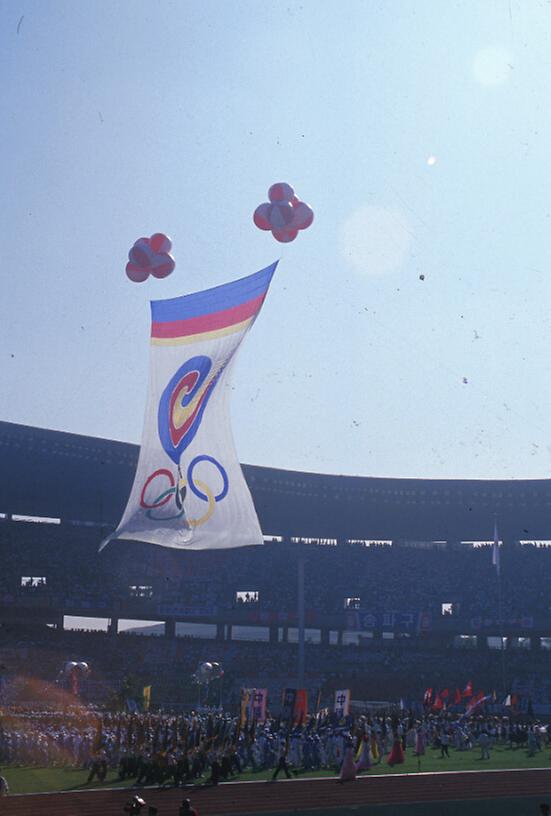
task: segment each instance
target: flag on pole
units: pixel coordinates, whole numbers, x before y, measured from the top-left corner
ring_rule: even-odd
[[[294,720],[300,724],[306,721],[308,706],[308,698],[306,689],[297,689],[296,691],[294,711]]]
[[[350,697],[350,690],[348,689],[335,690],[335,696],[334,711],[338,718],[341,719],[349,715]]]
[[[249,719],[251,703],[251,689],[247,688],[243,688],[241,691],[240,716],[240,720],[239,723],[240,729],[244,729]]]
[[[143,687],[143,711],[148,712],[150,708],[151,694],[151,689],[152,689],[151,685]]]
[[[492,564],[496,569],[496,573],[499,578],[500,574],[500,560],[499,539],[497,525],[497,518],[494,523],[494,538],[492,546]]]
[[[483,691],[479,691],[472,699],[471,704],[466,708],[465,716],[469,716],[480,706],[488,702],[492,699],[492,694],[485,695]]]
[[[295,707],[297,695],[297,689],[293,688],[286,688],[283,693],[281,715],[282,719],[287,722],[292,722],[294,718]]]
[[[138,540],[179,549],[210,549],[262,544],[263,540],[255,509],[234,448],[228,406],[228,383],[237,350],[262,308],[277,262],[257,273],[230,283],[190,295],[151,303],[152,316],[149,389],[142,442],[134,482],[123,517],[116,531],[101,543],[100,549],[115,538]]]
[[[321,703],[321,688],[319,688],[316,700],[315,708],[315,712],[316,714],[319,712]]]
[[[252,714],[251,719],[260,724],[265,722],[266,718],[266,712],[268,692],[266,688],[260,689],[255,689],[250,690],[252,693]]]
[[[472,697],[473,693],[473,685],[472,680],[468,680],[464,690],[463,690],[462,695],[465,699],[466,698]]]

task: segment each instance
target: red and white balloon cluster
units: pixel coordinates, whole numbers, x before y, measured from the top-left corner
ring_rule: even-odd
[[[167,236],[161,233],[155,233],[150,238],[144,237],[138,239],[128,253],[129,261],[126,266],[126,273],[129,279],[134,282],[144,282],[150,274],[157,278],[164,278],[171,274],[175,267],[174,258],[169,254],[172,248],[172,242]]]
[[[268,192],[269,202],[263,203],[255,210],[253,217],[255,225],[262,230],[271,231],[274,238],[280,242],[292,242],[297,236],[299,231],[307,228],[313,223],[314,213],[308,204],[299,200],[293,189],[289,184],[283,182],[272,185]]]

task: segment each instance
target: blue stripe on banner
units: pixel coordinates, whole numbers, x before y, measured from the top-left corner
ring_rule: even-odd
[[[186,319],[225,310],[261,296],[268,288],[278,263],[277,261],[259,272],[235,281],[196,293],[175,298],[163,300],[151,301],[151,313],[153,322],[168,322]]]

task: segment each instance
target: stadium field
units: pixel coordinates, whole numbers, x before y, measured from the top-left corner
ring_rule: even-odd
[[[480,761],[478,750],[466,752],[452,752],[449,759],[441,759],[437,751],[429,751],[419,762],[415,757],[407,756],[403,765],[390,768],[384,761],[362,776],[372,774],[412,773],[423,772],[522,769],[551,767],[551,757],[548,750],[541,751],[533,757],[528,757],[526,751],[521,749],[512,750],[504,747],[498,747],[493,749],[490,761]],[[115,770],[110,770],[103,786],[96,780],[87,785],[88,771],[58,768],[18,767],[4,767],[3,774],[8,780],[11,793],[32,793],[106,787],[133,787],[133,780],[121,782]],[[267,780],[271,777],[272,771],[261,771],[257,773],[248,772],[234,778],[242,781],[256,781]],[[297,778],[326,777],[331,775],[325,770],[299,773]]]

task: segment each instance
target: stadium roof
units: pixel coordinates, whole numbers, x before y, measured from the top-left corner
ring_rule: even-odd
[[[265,534],[331,539],[368,539],[432,541],[489,540],[493,535],[494,513],[498,514],[500,537],[506,539],[551,539],[551,480],[442,480],[340,476],[290,471],[258,466],[242,465]],[[0,513],[59,518],[66,521],[90,522],[112,528],[119,522],[131,487],[138,456],[138,446],[125,443],[9,423],[0,422]]]

